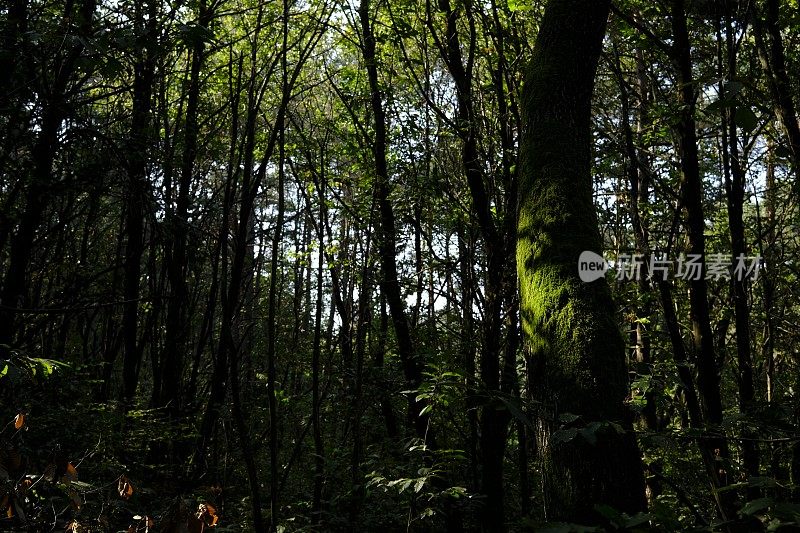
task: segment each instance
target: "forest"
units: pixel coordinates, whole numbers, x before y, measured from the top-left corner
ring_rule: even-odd
[[[800,531],[800,264],[794,259],[800,251],[800,8],[796,0],[5,0],[0,7],[0,530],[43,533],[380,532]]]

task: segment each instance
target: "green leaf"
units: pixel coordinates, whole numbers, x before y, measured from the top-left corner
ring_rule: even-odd
[[[579,418],[579,415],[574,414],[570,413],[562,413],[559,417],[559,419],[562,423],[567,424],[571,423],[575,421]]]
[[[568,442],[572,440],[577,436],[578,432],[577,428],[572,428],[564,430],[558,430],[552,433],[551,438],[551,444],[554,445],[561,443]]]
[[[635,515],[627,520],[624,524],[625,528],[629,529],[649,523],[653,518],[652,514],[640,512]]]
[[[459,498],[467,496],[467,490],[465,487],[456,486],[448,488],[445,492],[455,499]]]
[[[597,443],[597,437],[594,429],[588,428],[583,428],[579,430],[580,435],[590,444],[593,445]]]
[[[600,531],[598,528],[584,526],[576,524],[566,523],[550,523],[545,527],[537,527],[535,531],[540,531],[540,533],[586,533]]]
[[[721,110],[722,109],[735,107],[738,103],[734,100],[722,98],[713,102],[705,107],[705,112],[709,113]]]
[[[518,421],[529,427],[533,427],[533,423],[531,421],[513,399],[505,398],[501,396],[497,398],[504,404],[504,405],[512,416]]]
[[[780,486],[775,479],[769,477],[759,476],[753,476],[748,479],[748,484],[750,487],[771,488],[781,487]]]
[[[757,127],[758,123],[758,119],[754,112],[748,107],[738,107],[735,112],[734,117],[734,122],[740,127],[748,132],[753,132]]]
[[[68,368],[70,364],[51,359],[41,358],[29,358],[29,360],[34,366],[33,370],[35,375],[35,369],[40,368],[44,376],[47,377],[51,375],[55,371],[59,369]]]
[[[744,86],[741,82],[735,81],[729,81],[724,83],[724,87],[723,89],[725,94],[731,96],[735,96],[740,93]]]
[[[800,504],[787,502],[782,502],[775,504],[772,514],[781,519],[788,521],[793,521],[796,523],[800,523]]]
[[[773,498],[760,498],[749,502],[740,510],[740,514],[744,516],[751,516],[758,512],[763,510],[771,506],[774,502]]]
[[[598,504],[594,506],[594,507],[597,512],[610,521],[615,524],[621,524],[623,520],[623,515],[619,511],[608,505],[604,504]]]
[[[508,0],[507,3],[509,10],[513,12],[519,12],[528,11],[532,10],[532,5],[528,3],[524,0]]]
[[[207,28],[194,23],[182,24],[178,26],[178,36],[179,40],[188,46],[195,46],[200,44],[214,41],[214,35],[212,31]]]

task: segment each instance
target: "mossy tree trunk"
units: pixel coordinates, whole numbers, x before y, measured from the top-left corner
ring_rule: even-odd
[[[547,519],[586,523],[601,522],[594,506],[604,504],[632,513],[645,507],[641,459],[624,400],[628,392],[624,344],[608,286],[603,279],[586,284],[578,278],[577,262],[583,250],[600,251],[601,241],[592,196],[591,159],[591,96],[609,8],[607,0],[549,0],[541,25],[524,94],[526,128],[521,147],[517,264],[521,290],[521,318],[527,347],[530,351],[532,395],[539,403],[536,430],[541,459]]]

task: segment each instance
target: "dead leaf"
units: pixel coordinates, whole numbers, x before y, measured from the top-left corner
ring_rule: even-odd
[[[74,481],[78,481],[78,476],[77,472],[75,468],[71,463],[67,462],[62,479],[62,483],[68,484]]]
[[[207,503],[201,503],[198,508],[197,518],[203,521],[205,525],[210,528],[216,526],[218,521],[217,511],[215,507],[211,504],[206,502]]]
[[[79,479],[75,468],[66,458],[61,451],[60,446],[56,446],[50,456],[50,464],[44,472],[50,476],[47,478],[54,482],[60,482],[66,484]]]
[[[5,513],[8,518],[13,518],[14,514],[13,503],[10,498],[10,494],[5,494],[0,501],[0,507]]]
[[[19,430],[25,426],[26,418],[26,417],[25,413],[21,412],[16,415],[14,422],[14,425],[15,429]]]
[[[118,493],[121,498],[127,500],[133,495],[134,491],[133,487],[129,479],[125,475],[121,475],[118,480]]]
[[[18,494],[24,495],[27,491],[32,485],[33,483],[31,479],[29,478],[24,478],[19,484],[16,490],[20,493]]]

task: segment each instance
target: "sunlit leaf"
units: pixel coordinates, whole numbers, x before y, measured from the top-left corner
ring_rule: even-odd
[[[509,10],[513,12],[524,11],[530,11],[533,6],[529,3],[524,0],[508,0],[507,3]]]

